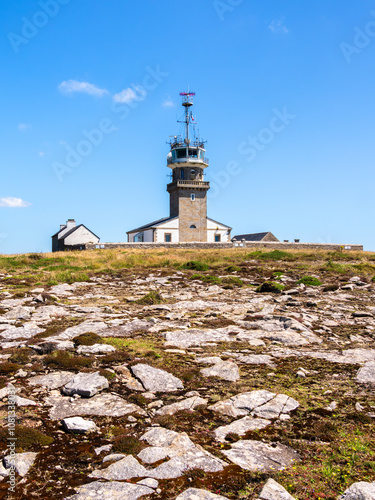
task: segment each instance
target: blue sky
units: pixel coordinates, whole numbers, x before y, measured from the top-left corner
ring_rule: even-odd
[[[298,238],[307,242],[361,243],[375,252],[374,205],[375,28],[375,4],[371,1],[336,0],[311,2],[272,0],[136,0],[2,0],[0,8],[0,52],[3,70],[0,85],[2,119],[0,123],[1,163],[0,204],[0,253],[50,251],[50,236],[70,217],[89,227],[105,241],[126,241],[126,231],[169,214],[166,158],[168,137],[180,131],[176,119],[182,115],[179,92],[189,87],[196,92],[194,111],[202,135],[206,140],[210,166],[206,172],[212,187],[208,203],[209,216],[233,227],[233,234],[271,230],[280,240]]]

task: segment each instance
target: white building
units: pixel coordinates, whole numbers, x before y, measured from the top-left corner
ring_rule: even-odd
[[[82,224],[77,227],[75,219],[69,219],[65,225],[60,225],[60,230],[52,236],[52,252],[68,250],[81,250],[85,249],[85,244],[90,243],[94,243],[96,244],[100,242],[100,238]]]

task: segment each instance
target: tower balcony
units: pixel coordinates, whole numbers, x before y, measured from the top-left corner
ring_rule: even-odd
[[[210,185],[210,183],[206,181],[183,180],[177,180],[167,185],[167,189],[168,191],[171,189],[177,188],[196,189],[205,189],[205,190],[209,189]]]
[[[179,158],[175,158],[168,156],[167,159],[167,165],[169,166],[173,164],[179,164],[188,163],[199,164],[208,166],[209,164],[209,159],[206,157],[202,158],[192,157]]]

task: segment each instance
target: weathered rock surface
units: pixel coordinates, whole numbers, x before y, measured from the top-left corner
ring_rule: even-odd
[[[112,481],[108,482],[95,481],[91,483],[80,487],[75,495],[68,497],[67,500],[86,500],[90,499],[97,500],[95,499],[108,500],[136,500],[143,496],[155,493],[153,489],[143,485]]]
[[[259,500],[295,500],[287,491],[287,490],[274,480],[271,478],[269,478],[263,488],[259,496]]]
[[[137,377],[145,388],[147,390],[151,392],[173,392],[184,388],[182,381],[176,377],[169,373],[163,370],[154,368],[148,365],[142,364],[138,364],[131,367],[131,370],[135,377]]]
[[[228,498],[223,496],[212,493],[206,490],[199,489],[195,488],[190,488],[184,492],[177,497],[176,496],[176,500],[228,500]]]
[[[365,364],[365,365],[358,370],[356,377],[356,381],[360,383],[362,383],[375,384],[375,361],[370,361],[366,363]]]
[[[206,377],[218,377],[225,380],[234,382],[237,381],[240,377],[238,366],[234,362],[230,361],[221,361],[216,364],[208,368],[201,369],[201,374]]]
[[[70,403],[70,398],[59,395],[50,395],[46,400],[46,404],[52,406],[48,414],[52,420],[61,420],[68,417],[85,415],[110,416],[116,417],[134,413],[142,415],[146,414],[139,406],[129,403],[120,396],[111,394],[99,394],[89,399],[79,399]]]
[[[192,410],[196,407],[200,405],[206,405],[208,400],[200,397],[194,396],[169,405],[163,407],[155,412],[159,415],[172,415],[178,411],[187,410]]]
[[[34,463],[38,453],[30,452],[24,453],[16,453],[14,457],[8,456],[4,457],[3,463],[5,468],[8,469],[13,466],[18,474],[23,477],[27,474]]]
[[[99,374],[99,371],[94,373],[80,373],[76,375],[63,387],[62,392],[66,395],[70,395],[77,394],[83,397],[88,398],[93,396],[102,390],[109,387],[109,384],[107,379]]]
[[[358,482],[353,484],[345,491],[343,495],[339,497],[339,500],[375,500],[375,482],[370,483],[368,482]]]
[[[107,354],[115,351],[116,350],[113,346],[106,344],[95,344],[91,346],[79,346],[77,349],[77,353],[80,354]]]
[[[281,470],[293,464],[293,462],[299,459],[297,452],[284,445],[274,443],[268,444],[259,441],[249,440],[242,440],[232,444],[231,450],[223,450],[223,454],[227,456],[229,460],[243,468],[248,470],[266,472],[274,470]]]
[[[28,383],[33,386],[40,386],[45,387],[52,390],[59,388],[65,385],[73,379],[75,373],[63,371],[58,371],[60,372],[55,372],[45,375],[38,376],[32,377],[28,379]]]
[[[225,438],[229,433],[233,433],[239,436],[243,436],[245,434],[249,431],[258,429],[262,429],[271,424],[272,422],[268,420],[261,418],[245,417],[235,421],[228,425],[222,426],[217,428],[214,432],[215,436],[218,441],[225,442]]]
[[[81,417],[70,417],[72,418],[67,418],[62,421],[62,424],[65,431],[76,433],[84,433],[88,432],[95,431],[97,428],[94,422],[89,420],[86,420]]]

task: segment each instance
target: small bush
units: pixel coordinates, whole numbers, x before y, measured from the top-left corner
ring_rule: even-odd
[[[248,255],[249,258],[255,258],[263,260],[276,260],[289,261],[293,261],[295,260],[295,256],[291,253],[278,250],[274,250],[270,252],[265,252],[257,251],[253,252]]]
[[[137,300],[136,303],[144,305],[153,305],[162,303],[164,301],[158,291],[151,291],[143,297],[142,298]]]
[[[370,280],[373,282],[375,282],[375,276]]]
[[[261,293],[280,293],[284,290],[285,286],[278,283],[270,281],[268,281],[257,287],[256,292]]]
[[[243,281],[239,278],[235,276],[229,276],[231,277],[226,277],[222,279],[222,283],[223,283],[227,285],[234,285],[241,286],[243,285]]]
[[[241,270],[241,268],[237,266],[236,266],[233,265],[229,266],[224,269],[225,271],[230,273],[233,272],[240,272]]]
[[[99,372],[100,375],[105,377],[109,381],[116,377],[115,373],[106,369],[100,369]]]
[[[92,357],[80,356],[75,356],[72,354],[65,351],[56,351],[51,354],[46,356],[44,360],[44,364],[49,367],[53,367],[61,369],[73,370],[77,370],[81,368],[91,367],[96,358]]]
[[[9,361],[13,363],[26,364],[30,362],[30,357],[32,353],[33,355],[33,350],[28,348],[21,348],[16,350],[15,350],[12,355],[9,359]]]
[[[17,436],[16,447],[16,451],[18,452],[35,451],[35,447],[42,446],[46,446],[52,444],[54,440],[53,438],[44,434],[38,430],[30,427],[22,426],[16,426],[15,431],[15,435]],[[7,445],[9,444],[9,432],[7,428],[0,428],[0,442]]]
[[[0,363],[0,374],[8,374],[13,373],[19,370],[21,367],[19,364],[7,361],[6,362]]]
[[[198,279],[206,283],[216,284],[220,284],[222,281],[221,279],[215,276],[207,275],[194,274],[190,279],[194,280]]]
[[[323,284],[316,278],[311,276],[304,276],[296,283],[299,284],[303,284],[307,286],[319,286]]]
[[[113,444],[113,451],[123,453],[130,455],[136,455],[145,447],[145,443],[141,442],[140,440],[133,436],[123,434],[115,437]]]
[[[182,269],[186,269],[200,271],[207,271],[209,268],[208,264],[200,262],[201,261],[189,261],[181,266]]]
[[[74,343],[76,348],[77,347],[82,345],[87,346],[91,346],[98,343],[103,343],[102,337],[92,332],[88,332],[73,338],[72,340]]]
[[[338,290],[339,286],[336,284],[329,284],[327,285],[323,288],[324,293],[325,292],[335,291]]]

